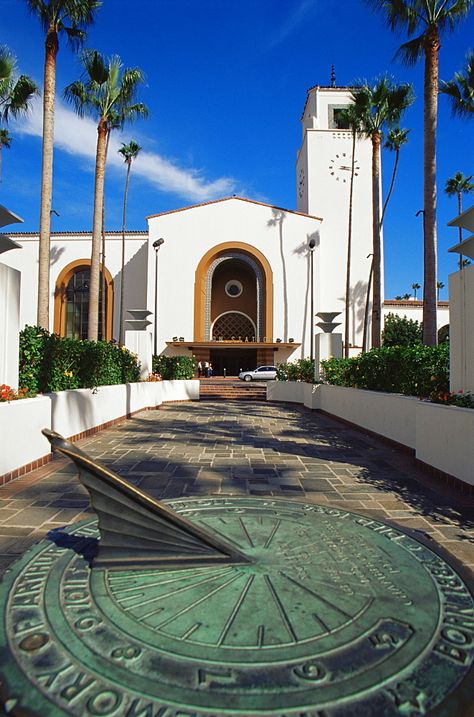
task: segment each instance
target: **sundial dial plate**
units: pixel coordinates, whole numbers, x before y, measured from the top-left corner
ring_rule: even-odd
[[[319,505],[275,499],[213,498],[167,501],[167,506],[250,557],[249,563],[153,568],[139,570],[96,568],[91,571],[81,556],[43,540],[6,573],[0,596],[2,605],[1,668],[9,713],[51,717],[101,715],[116,717],[203,717],[264,715],[310,717],[416,717],[423,715],[468,716],[468,685],[474,650],[474,600],[464,580],[442,557],[410,536],[394,528],[350,512]],[[76,534],[97,536],[97,523],[92,519],[67,529]]]

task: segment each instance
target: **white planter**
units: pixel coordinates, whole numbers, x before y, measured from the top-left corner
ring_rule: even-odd
[[[162,402],[170,401],[193,400],[199,400],[199,380],[192,379],[190,380],[170,380],[162,382]]]
[[[0,403],[0,431],[2,448],[0,452],[0,476],[10,473],[16,469],[31,463],[50,453],[49,441],[41,434],[41,428],[51,428],[51,398],[47,396],[40,396],[35,398],[23,399],[6,403]]]
[[[278,401],[301,403],[305,403],[305,398],[307,394],[307,387],[313,385],[302,382],[292,381],[270,381],[267,386],[267,400]]]
[[[471,485],[474,485],[474,410],[419,401],[416,410],[416,457],[420,460]]]

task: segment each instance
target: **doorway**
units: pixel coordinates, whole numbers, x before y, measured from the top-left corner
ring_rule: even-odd
[[[210,354],[210,359],[213,369],[213,376],[224,376],[224,369],[226,369],[226,376],[238,376],[240,371],[253,370],[257,367],[257,349],[211,349]]]

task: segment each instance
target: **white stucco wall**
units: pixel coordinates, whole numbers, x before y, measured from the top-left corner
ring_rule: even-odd
[[[18,388],[18,381],[19,335],[21,278],[20,272],[0,262],[0,385],[5,384],[13,388]]]
[[[450,337],[450,382],[451,390],[455,392],[461,391],[474,393],[474,264],[449,276],[449,291],[451,310]]]
[[[385,317],[390,313],[394,314],[403,318],[407,318],[421,323],[423,319],[423,302],[414,300],[412,301],[408,301],[403,304],[399,304],[389,301],[385,302],[383,309],[383,316]],[[437,326],[438,330],[442,327],[450,323],[450,309],[446,301],[437,306]]]
[[[30,234],[10,233],[9,236],[22,245],[22,251],[10,252],[4,256],[3,262],[20,271],[22,276],[20,320],[20,326],[36,324],[38,257],[38,237]],[[82,259],[90,260],[91,252],[91,243],[90,234],[85,233],[51,234],[50,297],[50,331],[54,326],[54,295],[56,282],[61,271],[70,263]],[[146,288],[144,280],[148,255],[146,246],[147,236],[142,233],[135,235],[131,233],[127,235],[126,248],[125,308],[144,308],[146,301]],[[106,241],[106,267],[110,272],[114,281],[114,337],[118,339],[118,317],[121,275],[121,234],[108,234]]]
[[[159,251],[158,307],[159,351],[164,350],[166,343],[174,336],[183,336],[187,342],[194,338],[194,296],[195,272],[202,257],[209,250],[224,242],[237,242],[251,245],[259,250],[270,263],[273,273],[274,320],[273,338],[294,338],[296,342],[303,342],[303,349],[296,349],[292,356],[309,355],[309,257],[307,246],[309,239],[315,235],[317,241],[314,258],[315,288],[319,285],[320,262],[319,257],[319,232],[324,233],[324,227],[318,219],[236,198],[226,200],[149,218],[148,309],[154,311],[154,256],[153,241],[161,237],[166,240]],[[284,272],[281,251],[284,259],[287,282],[288,337],[284,337]],[[320,310],[317,288],[315,294],[315,311]]]

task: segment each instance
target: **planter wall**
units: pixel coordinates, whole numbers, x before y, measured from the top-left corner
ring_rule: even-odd
[[[167,401],[195,400],[199,398],[199,380],[179,381],[147,382],[109,386],[102,386],[95,389],[79,389],[52,393],[29,399],[24,399],[0,404],[0,432],[3,449],[0,453],[0,484],[25,472],[48,460],[50,456],[49,442],[41,434],[41,428],[51,428],[67,437],[77,436],[130,415],[145,408],[154,408]]]
[[[470,485],[474,485],[474,410],[436,404],[406,396],[328,385],[312,385],[295,382],[275,382],[268,386],[267,400],[297,402],[315,410],[322,410],[331,415],[338,417],[414,450],[417,459],[430,466]]]

